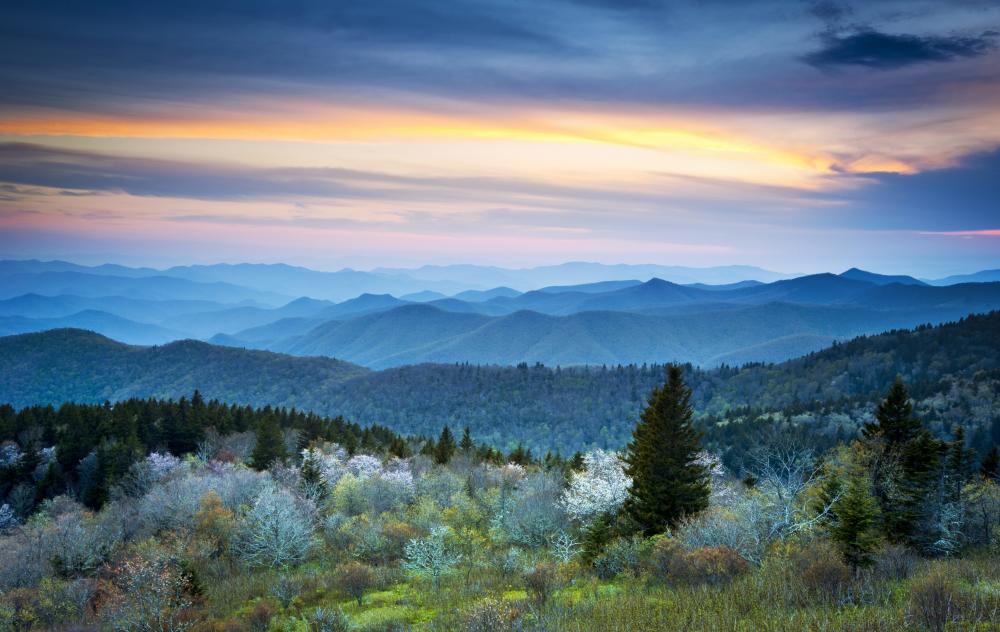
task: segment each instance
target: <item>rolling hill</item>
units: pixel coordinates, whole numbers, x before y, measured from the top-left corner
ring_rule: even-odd
[[[337,382],[365,374],[367,369],[329,358],[297,358],[268,352],[234,349],[188,340],[150,347],[129,346],[89,331],[74,329],[58,329],[45,332],[0,338],[0,400],[20,406],[36,403],[58,403],[64,401],[95,403],[137,396],[176,397],[199,388],[207,397],[256,405],[275,404],[294,406],[303,397],[310,398]]]
[[[373,371],[328,358],[306,358],[220,347],[188,341],[157,347],[131,347],[79,329],[57,331],[0,338],[0,400],[23,406],[31,403],[98,402],[136,396],[181,397],[199,388],[206,397],[247,404],[293,406],[329,415],[342,414],[360,423],[383,423],[402,433],[436,434],[445,422],[455,427],[470,426],[477,439],[509,447],[521,440],[538,449],[559,446],[564,450],[622,445],[650,389],[664,379],[661,365],[554,369],[529,365],[500,367],[459,364],[423,364]],[[909,382],[919,413],[934,429],[961,422],[975,442],[977,433],[989,432],[1000,396],[1000,312],[935,327],[924,327],[859,338],[787,362],[703,371],[689,367],[686,372],[698,416],[728,415],[748,405],[762,411],[791,409],[799,424],[815,424],[814,432],[853,432],[897,374]]]

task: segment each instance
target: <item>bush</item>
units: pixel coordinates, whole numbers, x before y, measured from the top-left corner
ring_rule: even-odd
[[[922,629],[939,631],[944,630],[949,622],[960,620],[962,595],[959,590],[957,583],[942,570],[937,570],[926,576],[918,579],[911,584],[908,608],[908,616]]]
[[[917,556],[909,549],[900,545],[889,545],[876,559],[874,569],[877,576],[896,581],[902,581],[908,579],[912,574],[917,564]]]
[[[851,570],[837,549],[829,541],[821,540],[809,543],[806,547],[792,551],[790,558],[795,576],[809,595],[834,602],[841,600],[849,587],[851,576]]]
[[[701,547],[690,550],[682,550],[672,557],[669,563],[668,577],[671,581],[682,584],[708,584],[717,585],[725,583],[749,571],[749,563],[732,549],[727,547]]]
[[[107,626],[115,630],[183,630],[190,627],[190,609],[192,602],[188,584],[182,575],[163,560],[149,560],[139,557],[132,557],[109,570],[111,581],[109,596],[100,613]]]
[[[605,547],[604,551],[594,559],[593,566],[598,577],[605,580],[612,579],[623,573],[639,574],[641,567],[640,561],[641,557],[642,539],[637,537],[630,538],[617,538]]]
[[[354,629],[354,626],[349,618],[341,610],[332,610],[321,608],[316,608],[309,617],[309,626],[310,632],[348,632]]]
[[[486,598],[473,605],[466,613],[464,631],[469,632],[505,632],[514,630],[520,614],[517,609],[505,601],[492,598]]]
[[[336,584],[339,589],[356,600],[359,606],[363,605],[363,600],[364,594],[375,584],[375,578],[370,568],[364,564],[357,562],[349,562],[339,566],[337,570],[337,575]]]
[[[661,535],[654,537],[651,541],[651,546],[650,551],[646,559],[646,563],[649,574],[653,579],[664,582],[669,581],[670,568],[674,558],[682,552],[682,547],[676,539]]]
[[[545,563],[540,563],[526,573],[524,579],[526,589],[533,602],[540,607],[545,605],[557,588],[558,583],[556,570],[553,565]]]
[[[256,602],[245,618],[249,632],[265,632],[269,629],[271,620],[276,614],[278,610],[277,604],[270,600],[263,599]]]

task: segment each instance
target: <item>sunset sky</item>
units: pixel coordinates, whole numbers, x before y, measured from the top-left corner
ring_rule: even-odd
[[[349,2],[340,0],[116,2],[39,1],[6,4],[0,32],[0,258],[48,258],[155,265],[224,261],[282,261],[324,268],[464,262],[519,266],[574,260],[704,266],[739,263],[798,273],[863,266],[880,272],[940,276],[1000,265],[1000,2],[983,0],[876,2],[569,0],[556,1],[412,0]]]

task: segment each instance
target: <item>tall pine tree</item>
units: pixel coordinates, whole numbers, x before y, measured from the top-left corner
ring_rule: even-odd
[[[456,450],[456,444],[452,433],[447,425],[445,425],[434,448],[434,458],[436,463],[441,464],[445,464],[450,461]]]
[[[469,426],[465,426],[462,438],[459,445],[460,450],[467,456],[472,454],[475,448],[475,445],[471,437],[471,434]]]
[[[256,443],[251,456],[251,465],[258,470],[265,470],[275,461],[282,461],[287,457],[287,453],[281,428],[274,414],[265,414],[258,427],[257,432]]]
[[[846,562],[855,568],[869,565],[873,560],[873,555],[879,544],[879,538],[877,530],[879,509],[877,502],[869,491],[870,480],[859,471],[851,475],[842,494],[834,504],[831,510],[830,531],[831,537],[838,547]]]
[[[865,424],[861,432],[873,448],[874,459],[869,465],[873,490],[880,509],[882,531],[889,541],[915,546],[922,546],[927,538],[935,536],[927,532],[921,533],[921,525],[925,525],[935,510],[935,504],[930,502],[940,481],[948,445],[933,436],[913,414],[907,389],[902,379],[898,377],[877,409],[874,423]]]
[[[624,507],[626,512],[646,534],[652,535],[676,526],[685,517],[707,508],[710,489],[707,469],[697,462],[700,445],[700,433],[692,426],[691,391],[684,385],[681,368],[671,365],[668,369],[667,384],[654,389],[635,429],[625,457],[626,472],[633,480]]]
[[[862,431],[863,436],[868,439],[874,439],[879,438],[891,447],[900,446],[915,438],[921,429],[921,422],[914,417],[907,389],[901,377],[897,376],[886,397],[879,405],[875,414],[876,421],[864,424]]]

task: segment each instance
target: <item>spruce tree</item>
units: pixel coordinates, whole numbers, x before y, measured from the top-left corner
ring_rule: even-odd
[[[922,536],[918,531],[930,511],[927,501],[940,477],[947,445],[932,435],[913,414],[906,386],[898,376],[877,409],[874,423],[865,424],[861,432],[873,448],[873,459],[869,466],[874,496],[879,506],[883,533],[889,541],[910,545],[919,545]]]
[[[667,383],[654,390],[627,447],[625,459],[626,471],[633,481],[623,508],[648,536],[676,526],[683,517],[699,512],[707,507],[710,490],[707,469],[697,462],[700,445],[700,433],[692,426],[691,391],[684,385],[681,369],[671,364],[668,368]]]
[[[474,442],[472,440],[469,426],[465,426],[462,438],[459,445],[460,450],[466,455],[471,455],[475,448]]]
[[[885,399],[880,403],[875,414],[876,422],[863,424],[862,432],[864,437],[870,439],[881,438],[890,446],[899,446],[915,438],[921,427],[920,421],[913,417],[912,410],[907,389],[901,377],[897,377]]]
[[[256,443],[251,456],[251,465],[258,470],[265,470],[275,461],[283,461],[287,456],[283,435],[276,417],[272,414],[265,414],[258,425]]]
[[[842,494],[831,508],[830,535],[840,550],[846,563],[855,568],[869,565],[873,560],[873,555],[879,544],[879,537],[876,529],[879,511],[878,504],[870,492],[868,478],[860,473],[855,473],[850,477]]]
[[[948,488],[949,499],[953,501],[959,500],[961,493],[961,489],[972,473],[974,458],[974,452],[966,447],[964,427],[958,425],[953,434],[953,441],[948,445],[947,466]]]
[[[1000,450],[995,443],[982,461],[980,468],[980,472],[983,477],[990,479],[996,479],[1000,478]]]
[[[313,450],[307,450],[302,462],[299,473],[300,475],[300,484],[301,488],[306,495],[315,498],[322,498],[326,493],[326,488],[319,462],[315,455]]]
[[[449,427],[445,425],[441,432],[434,450],[434,458],[436,463],[441,464],[446,464],[450,461],[456,450],[456,446],[454,437]]]

